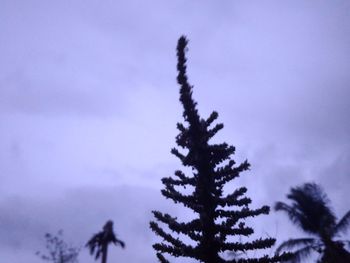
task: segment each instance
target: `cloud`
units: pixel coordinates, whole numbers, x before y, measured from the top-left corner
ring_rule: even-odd
[[[155,237],[149,233],[147,213],[161,204],[161,208],[170,209],[159,194],[160,177],[171,175],[180,165],[168,152],[174,145],[175,123],[181,120],[181,106],[178,102],[175,47],[177,38],[182,34],[189,36],[188,73],[200,111],[205,118],[213,109],[217,110],[225,127],[215,140],[224,141],[237,146],[237,162],[248,158],[252,165],[252,170],[244,174],[233,185],[246,185],[254,206],[273,203],[284,198],[290,187],[308,181],[321,182],[340,216],[348,209],[345,199],[349,177],[349,93],[349,3],[345,1],[311,3],[303,1],[267,1],[263,3],[242,1],[224,1],[219,4],[208,1],[180,1],[169,3],[162,1],[120,3],[116,1],[61,1],[53,3],[33,0],[24,3],[19,1],[2,1],[0,5],[0,34],[7,37],[0,44],[0,120],[2,124],[0,140],[1,216],[1,236],[1,246],[9,262],[27,262],[32,252],[43,246],[41,239],[44,232],[65,228],[67,239],[82,243],[111,216],[116,220],[117,232],[140,253],[116,250],[112,257],[128,257],[128,262],[154,262],[154,254],[150,245]],[[253,223],[259,233],[277,233],[278,239],[284,239],[296,230],[288,223],[273,212],[271,216]],[[125,227],[119,229],[118,218]],[[85,253],[84,259],[93,261]],[[182,215],[179,208],[173,212]],[[114,200],[106,205],[105,200]]]
[[[90,236],[101,230],[103,225],[109,218],[115,222],[115,230],[119,238],[126,242],[127,247],[125,251],[118,249],[111,249],[111,258],[118,258],[123,261],[135,262],[144,257],[146,262],[152,262],[154,255],[151,247],[154,237],[148,227],[151,216],[151,210],[166,207],[164,200],[159,199],[159,191],[138,187],[124,186],[119,187],[87,188],[73,188],[60,195],[52,196],[42,199],[30,198],[22,196],[13,196],[2,199],[0,205],[0,229],[1,233],[0,244],[2,254],[18,251],[29,256],[40,250],[45,250],[43,237],[46,232],[53,233],[63,228],[66,241],[79,247],[84,245]],[[83,249],[82,256],[87,262],[94,262]],[[138,253],[133,252],[138,249]]]

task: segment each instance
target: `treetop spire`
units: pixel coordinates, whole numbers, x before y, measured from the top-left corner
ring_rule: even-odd
[[[186,54],[188,41],[185,36],[181,36],[177,45],[178,70],[177,81],[180,86],[180,101],[183,107],[183,116],[187,125],[180,123],[176,124],[179,132],[176,138],[176,144],[186,151],[182,152],[176,148],[172,148],[172,153],[181,160],[182,165],[192,168],[192,172],[185,173],[179,170],[175,171],[174,177],[166,177],[161,180],[165,187],[160,191],[165,198],[170,199],[176,203],[180,203],[193,211],[193,219],[187,222],[179,222],[177,218],[165,213],[152,211],[156,221],[150,221],[150,227],[156,234],[162,238],[162,242],[154,244],[153,248],[157,251],[157,257],[161,263],[170,263],[163,254],[168,254],[175,257],[188,257],[204,263],[232,263],[236,262],[245,263],[262,263],[279,262],[286,255],[271,257],[266,255],[261,257],[240,259],[227,259],[224,255],[225,251],[243,252],[271,247],[275,243],[275,239],[269,238],[248,239],[244,242],[239,239],[243,237],[247,237],[254,233],[254,228],[244,225],[247,218],[269,213],[269,207],[265,206],[255,209],[250,209],[251,198],[245,197],[247,189],[243,187],[236,189],[232,189],[231,193],[224,193],[223,189],[226,184],[239,176],[241,172],[248,170],[250,164],[246,161],[236,166],[232,156],[236,148],[226,143],[213,144],[209,141],[217,132],[223,128],[223,124],[213,124],[219,115],[215,111],[206,119],[201,119],[196,108],[196,103],[191,96],[193,87],[189,84],[186,72]],[[183,234],[193,241],[189,244],[179,238]],[[181,191],[189,185],[192,190],[190,194],[185,194]],[[158,223],[166,226],[165,230]],[[166,233],[172,230],[172,234]]]

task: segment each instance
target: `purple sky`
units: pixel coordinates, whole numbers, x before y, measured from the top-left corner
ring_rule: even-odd
[[[182,109],[178,99],[175,47],[178,36],[185,34],[189,39],[189,76],[203,118],[216,109],[226,127],[215,139],[237,146],[236,161],[248,159],[253,167],[235,182],[235,186],[246,185],[254,207],[283,200],[290,187],[309,181],[320,183],[328,194],[339,218],[350,208],[347,195],[350,179],[350,88],[350,2],[346,0],[318,1],[291,0],[285,1],[147,1],[106,1],[89,0],[33,1],[1,0],[0,6],[0,253],[4,263],[33,263],[41,261],[33,253],[44,248],[43,234],[63,228],[67,241],[81,246],[109,219],[114,219],[116,233],[126,242],[127,250],[113,249],[110,255],[111,261],[136,263],[156,261],[151,245],[156,239],[148,227],[152,209],[167,210],[180,217],[186,215],[181,206],[173,206],[160,195],[162,177],[171,175],[182,166],[169,150],[175,145],[176,122],[181,121]],[[258,236],[276,236],[280,242],[293,235],[302,236],[284,217],[273,212],[270,216],[259,217],[252,221]],[[80,256],[80,262],[94,262],[84,248]]]

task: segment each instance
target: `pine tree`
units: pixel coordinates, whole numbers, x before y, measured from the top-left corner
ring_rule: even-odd
[[[171,149],[171,153],[178,157],[184,166],[192,168],[192,175],[187,175],[179,170],[175,172],[175,177],[167,177],[162,179],[165,188],[161,191],[163,196],[172,200],[176,203],[181,203],[195,213],[196,218],[188,222],[178,222],[177,218],[157,211],[153,211],[155,219],[165,225],[173,232],[189,237],[195,245],[186,244],[172,233],[168,233],[155,221],[150,221],[150,228],[163,239],[162,243],[153,244],[160,262],[165,263],[169,262],[163,254],[170,254],[171,256],[192,258],[205,263],[238,262],[278,262],[289,255],[270,257],[266,255],[259,258],[253,258],[225,260],[222,256],[225,251],[243,252],[268,248],[274,245],[276,239],[270,238],[262,238],[247,242],[231,241],[234,236],[249,236],[254,233],[253,228],[246,226],[244,220],[247,218],[269,213],[269,206],[264,206],[257,209],[251,209],[247,206],[251,203],[251,199],[245,196],[247,189],[243,186],[225,196],[223,189],[226,184],[240,175],[240,173],[249,169],[250,164],[246,161],[236,166],[235,161],[231,158],[236,148],[225,143],[217,144],[209,143],[210,139],[224,126],[220,123],[210,127],[218,117],[218,113],[214,111],[207,119],[201,118],[197,110],[197,104],[192,97],[193,86],[189,84],[186,72],[186,53],[188,40],[183,36],[178,40],[177,51],[178,60],[177,67],[178,72],[177,81],[180,86],[180,101],[184,108],[183,115],[186,125],[178,122],[177,127],[180,132],[176,138],[176,144],[187,151],[183,154],[176,148]],[[194,188],[192,194],[183,194],[179,188],[190,186]]]

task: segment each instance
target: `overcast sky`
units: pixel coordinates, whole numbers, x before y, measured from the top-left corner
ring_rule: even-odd
[[[328,194],[339,218],[350,208],[348,198],[350,162],[350,2],[346,0],[231,1],[136,1],[88,0],[34,1],[0,0],[0,253],[4,263],[33,263],[41,261],[34,255],[36,250],[44,250],[44,233],[63,229],[67,241],[79,246],[84,244],[90,236],[100,230],[108,219],[114,220],[116,233],[127,245],[126,249],[111,249],[110,260],[116,262],[157,262],[151,245],[157,239],[148,227],[152,209],[167,211],[180,217],[185,213],[181,206],[173,206],[160,195],[162,177],[172,175],[174,170],[181,168],[179,161],[169,153],[175,145],[176,122],[181,121],[182,109],[178,99],[175,47],[179,36],[184,34],[190,39],[188,73],[203,118],[216,109],[225,127],[216,139],[237,146],[236,161],[248,159],[253,167],[235,182],[235,186],[246,185],[254,207],[284,199],[290,187],[311,181],[321,184]],[[279,243],[287,238],[303,236],[284,216],[273,213],[269,216],[261,216],[251,222],[259,236],[276,236]],[[94,262],[84,248],[80,256],[80,262]]]

